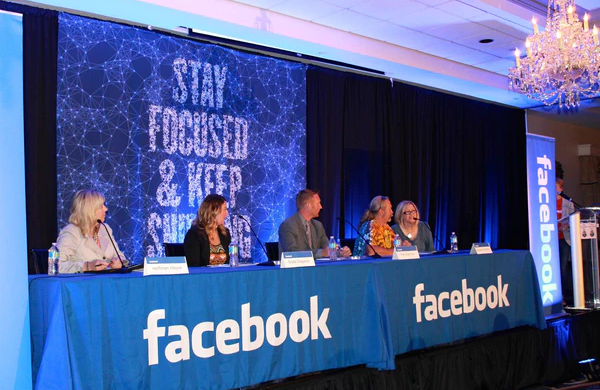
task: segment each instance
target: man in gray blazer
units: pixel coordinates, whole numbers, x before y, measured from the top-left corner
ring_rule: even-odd
[[[320,198],[318,193],[309,189],[304,189],[297,194],[296,199],[297,212],[292,216],[283,221],[279,228],[279,253],[293,251],[312,251],[314,258],[329,257],[328,242],[329,242],[322,223],[313,218],[317,218],[322,207]],[[349,247],[343,247],[340,252],[340,257],[346,257],[351,255]]]

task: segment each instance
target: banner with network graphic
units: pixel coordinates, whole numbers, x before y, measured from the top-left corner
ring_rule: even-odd
[[[163,242],[182,242],[203,198],[210,193],[222,194],[227,200],[230,212],[225,224],[231,229],[233,241],[239,244],[241,257],[258,261],[267,259],[252,235],[248,220],[263,242],[278,241],[277,230],[280,223],[295,210],[294,195],[305,186],[306,132],[305,128],[306,82],[305,65],[257,55],[162,34],[143,29],[61,13],[59,19],[57,138],[58,203],[59,229],[66,226],[73,196],[79,189],[95,189],[105,195],[108,214],[107,222],[113,229],[120,246],[129,259],[140,260],[145,256],[164,256]]]

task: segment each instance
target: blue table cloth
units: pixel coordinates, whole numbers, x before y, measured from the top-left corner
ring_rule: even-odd
[[[271,267],[209,268],[191,269],[189,275],[143,277],[140,273],[97,275],[67,275],[56,277],[30,277],[30,303],[35,387],[41,389],[95,389],[108,388],[131,389],[229,389],[315,371],[365,364],[381,369],[393,369],[395,354],[523,325],[546,327],[531,253],[524,251],[506,251],[489,255],[476,256],[462,255],[438,256],[406,261],[376,260],[317,262],[317,267],[290,269]],[[473,312],[443,317],[439,314],[452,312],[452,304],[443,292],[462,291],[462,279],[475,298]],[[443,297],[434,320],[428,297]],[[422,295],[421,321],[417,322],[417,304]],[[484,287],[488,306],[482,307],[482,291]],[[415,292],[421,283],[424,287],[419,295]],[[454,311],[458,310],[455,296]]]
[[[528,325],[545,328],[545,321],[535,266],[530,251],[500,251],[489,255],[445,255],[404,261],[401,267],[394,262],[374,262],[385,317],[389,327],[393,354],[397,355],[416,349],[420,349],[521,326]],[[456,298],[453,313],[452,300],[453,291]]]

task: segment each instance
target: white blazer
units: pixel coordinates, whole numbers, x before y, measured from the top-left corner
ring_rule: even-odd
[[[124,255],[119,249],[110,227],[105,224],[106,230],[101,225],[98,235],[100,247],[92,237],[84,237],[79,228],[73,224],[69,224],[60,231],[57,241],[57,246],[60,252],[59,273],[73,273],[82,272],[84,268],[84,263],[95,260],[103,260],[110,261],[117,256],[107,233],[107,230],[115,243],[120,256],[125,266],[128,263]]]

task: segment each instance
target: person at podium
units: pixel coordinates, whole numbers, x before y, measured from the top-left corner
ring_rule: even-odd
[[[380,256],[393,256],[393,241],[395,234],[391,227],[388,224],[392,219],[394,212],[389,198],[385,196],[377,196],[372,199],[369,207],[362,216],[359,225],[359,236],[356,240],[354,251],[354,256],[361,256],[366,255],[371,256],[376,254]],[[365,242],[366,239],[370,245]]]
[[[419,252],[431,252],[435,251],[432,233],[426,222],[420,220],[420,214],[418,209],[414,202],[408,200],[404,200],[397,205],[394,220],[397,223],[391,227],[393,231],[400,236],[402,242],[401,246],[416,246]]]
[[[111,269],[117,269],[128,263],[124,255],[119,249],[110,227],[104,223],[108,209],[105,204],[105,197],[98,192],[91,190],[80,190],[74,196],[67,225],[60,232],[56,243],[60,253],[59,262],[59,273],[73,273],[105,270],[109,265]],[[102,228],[100,221],[104,224]]]
[[[217,265],[229,263],[228,247],[231,242],[231,235],[228,229],[224,226],[224,222],[229,213],[226,200],[223,196],[215,194],[210,194],[205,197],[198,210],[196,218],[193,221],[184,239],[184,252],[188,266],[200,266]]]
[[[564,188],[564,171],[561,163],[557,160],[555,164],[556,170],[557,211],[559,247],[559,256],[561,271],[561,283],[562,287],[563,303],[568,306],[573,306],[573,289],[572,268],[570,240],[568,226],[568,216],[574,212],[575,208],[572,202],[564,198],[560,195]]]
[[[328,246],[329,240],[326,234],[322,223],[316,220],[322,208],[319,193],[309,189],[304,189],[299,192],[296,197],[296,202],[297,212],[292,216],[283,221],[279,228],[279,255],[283,252],[298,251],[312,251],[315,258],[329,257],[329,251]],[[351,256],[351,250],[346,246],[340,249],[339,255],[342,257],[347,257]]]

